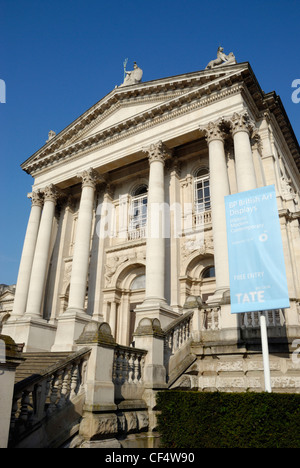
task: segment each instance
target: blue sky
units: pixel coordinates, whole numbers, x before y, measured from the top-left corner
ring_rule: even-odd
[[[31,191],[33,179],[21,170],[20,165],[45,143],[50,129],[59,132],[91,106],[123,81],[123,60],[128,57],[128,69],[132,68],[134,60],[143,70],[143,81],[151,80],[204,69],[209,61],[216,56],[217,47],[221,44],[227,54],[233,50],[238,62],[249,61],[264,92],[275,91],[281,98],[297,137],[300,142],[300,105],[292,102],[292,81],[300,79],[299,58],[299,22],[300,0],[233,1],[171,0],[123,0],[0,0],[0,78],[6,83],[6,103],[0,103],[1,211],[0,250],[0,283],[12,284],[16,282],[23,242],[30,210],[30,203],[26,194]]]

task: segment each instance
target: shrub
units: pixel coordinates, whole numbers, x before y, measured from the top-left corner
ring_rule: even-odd
[[[219,392],[203,393],[194,391],[162,391],[157,394],[158,424],[158,430],[161,436],[161,444],[163,448],[292,448],[300,448],[300,394],[252,393],[225,393]]]

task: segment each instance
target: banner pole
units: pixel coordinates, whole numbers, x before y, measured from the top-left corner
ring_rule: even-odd
[[[261,332],[262,352],[263,356],[264,374],[265,387],[265,391],[270,393],[272,392],[271,385],[271,379],[270,370],[269,357],[268,340],[267,331],[266,318],[264,314],[264,312],[260,312],[260,328]]]

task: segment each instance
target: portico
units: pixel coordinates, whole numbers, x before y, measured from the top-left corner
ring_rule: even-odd
[[[133,329],[142,318],[158,318],[163,328],[180,316],[189,297],[196,296],[203,309],[209,308],[214,319],[214,335],[223,340],[239,339],[238,317],[230,314],[229,277],[224,196],[274,182],[278,188],[278,201],[290,213],[285,220],[288,225],[298,219],[299,169],[292,142],[283,143],[283,120],[267,109],[262,113],[263,102],[269,106],[271,98],[265,99],[249,66],[230,61],[227,65],[218,64],[202,71],[147,83],[137,82],[117,87],[61,133],[48,140],[43,147],[23,164],[23,169],[33,176],[32,205],[21,259],[13,312],[6,324],[5,333],[10,334],[16,342],[24,341],[27,349],[72,350],[84,326],[90,321],[109,322],[115,338],[128,346]],[[296,229],[289,227],[286,242],[286,257],[299,256],[300,239]],[[295,200],[288,199],[278,185],[278,174],[283,167],[291,182]],[[294,258],[288,267],[289,285],[294,292],[298,287],[299,265]],[[295,294],[292,304],[291,323],[298,327],[298,302]],[[205,334],[207,325],[199,322],[195,327],[197,336]]]

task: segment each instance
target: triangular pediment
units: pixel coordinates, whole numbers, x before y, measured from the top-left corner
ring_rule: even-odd
[[[167,101],[170,98],[162,97],[161,99],[155,98],[151,99],[147,99],[142,96],[141,98],[137,99],[133,102],[117,102],[104,112],[99,115],[90,125],[88,123],[76,137],[69,141],[63,146],[66,146],[71,143],[75,143],[84,138],[86,138],[121,122],[132,118],[150,110],[160,104]]]
[[[33,167],[50,155],[83,142],[93,136],[124,123],[125,126],[135,124],[135,118],[142,120],[150,115],[151,111],[162,114],[166,105],[186,96],[189,100],[189,95],[198,89],[207,90],[210,95],[209,86],[215,84],[217,90],[226,85],[224,79],[239,75],[243,69],[247,69],[248,64],[244,63],[210,70],[205,70],[147,82],[125,87],[117,87],[49,141],[39,150],[23,163],[21,167],[30,174]]]
[[[121,133],[138,132],[147,121],[158,121],[159,115],[163,118],[188,107],[191,103],[200,101],[227,90],[233,85],[241,83],[247,87],[258,109],[262,110],[272,106],[265,98],[266,96],[259,86],[249,63],[236,64],[165,78],[129,86],[117,87],[83,114],[47,143],[20,166],[31,175],[42,168],[78,154],[96,145],[107,142],[119,137]]]

